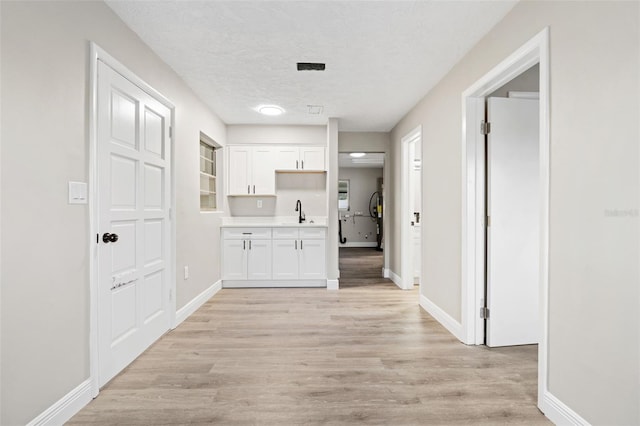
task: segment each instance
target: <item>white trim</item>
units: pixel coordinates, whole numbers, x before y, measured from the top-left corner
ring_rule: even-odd
[[[334,279],[327,279],[326,286],[328,291],[329,290],[339,290],[339,281],[338,279],[332,280]]]
[[[401,289],[404,289],[402,285],[402,280],[400,276],[393,271],[389,269],[386,270],[387,275],[386,278],[388,278]]]
[[[98,61],[102,62],[126,78],[169,109],[171,113],[171,122],[172,134],[168,137],[171,145],[171,196],[170,233],[172,241],[170,245],[170,257],[167,267],[167,275],[169,279],[169,292],[171,299],[169,303],[169,318],[168,329],[175,322],[176,308],[176,285],[175,274],[176,252],[176,222],[175,218],[176,206],[175,151],[175,108],[174,104],[95,43],[89,41],[89,67],[90,71],[89,110],[89,157],[87,162],[89,166],[89,246],[88,251],[89,255],[90,287],[89,291],[90,295],[89,363],[91,384],[91,396],[95,398],[99,392],[98,307],[98,285],[99,281],[97,263],[97,247],[93,236],[99,234],[98,224],[99,214],[97,206],[97,123]]]
[[[390,278],[390,269],[388,268],[383,268],[382,272],[383,274],[383,278]]]
[[[444,327],[458,339],[462,341],[463,332],[463,328],[461,323],[457,321],[425,296],[420,293],[420,306]]]
[[[69,420],[92,400],[92,387],[91,379],[87,379],[28,423],[27,426],[61,425]]]
[[[549,28],[548,26],[463,92],[462,97],[462,201],[462,254],[461,288],[462,292],[462,332],[460,338],[463,342],[470,344],[479,344],[481,334],[479,325],[481,321],[476,313],[481,305],[481,297],[484,293],[484,247],[484,221],[478,218],[484,213],[484,176],[479,174],[485,170],[478,160],[484,160],[476,148],[477,141],[473,131],[467,132],[468,125],[474,128],[477,124],[477,98],[483,98],[538,62],[540,73],[540,261],[540,339],[538,347],[538,407],[543,408],[545,396],[548,391],[547,375],[548,371],[548,328],[549,250],[549,177],[550,173],[549,152],[550,147],[549,128]]]
[[[553,423],[559,425],[590,426],[590,423],[583,418],[556,397],[548,391],[545,390],[540,408],[548,419],[549,418]]]
[[[201,293],[177,311],[175,316],[175,320],[172,328],[175,328],[179,325],[190,316],[194,313],[204,304],[213,297],[216,293],[222,289],[222,281],[218,279],[218,281],[206,289]]]
[[[409,216],[406,212],[412,211],[409,205],[410,195],[409,197],[410,173],[412,169],[409,165],[409,145],[411,142],[422,143],[422,126],[419,125],[401,138],[401,164],[400,168],[401,172],[400,200],[401,208],[400,225],[401,229],[400,242],[401,263],[400,268],[401,277],[406,277],[401,280],[402,285],[398,285],[403,289],[411,289],[414,285],[413,274],[413,239],[411,235],[411,228]],[[421,166],[420,175],[422,180],[422,168]]]
[[[349,242],[345,243],[341,243],[339,246],[341,248],[373,248],[377,247],[377,243],[375,242]]]

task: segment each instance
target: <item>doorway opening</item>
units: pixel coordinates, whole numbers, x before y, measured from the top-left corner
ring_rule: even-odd
[[[538,344],[538,407],[545,412],[543,397],[547,391],[548,255],[549,167],[549,32],[546,28],[465,91],[462,95],[463,136],[462,141],[462,206],[462,340],[468,344],[485,344],[485,338],[494,332],[490,328],[500,320],[495,316],[525,315],[509,306],[510,288],[499,290],[500,280],[513,282],[514,277],[525,275],[534,276],[527,289],[528,297],[536,299],[537,304],[526,314],[533,323],[534,336]],[[505,129],[517,129],[523,125],[511,125],[519,119],[509,116],[522,105],[527,103],[529,112],[522,112],[526,117],[535,114],[533,143],[527,142],[526,149],[515,143],[500,142]],[[527,99],[535,96],[530,93],[501,98],[495,97],[496,92],[521,75],[526,78],[525,72],[538,65],[539,100]],[[487,124],[486,118],[499,117],[499,121],[505,122],[502,111],[506,111],[506,123],[497,131],[495,123]],[[506,344],[523,344],[528,340],[519,342],[507,333]],[[505,226],[516,230],[520,235],[514,238],[505,230]],[[487,307],[492,308],[495,301],[495,315]],[[519,240],[524,242],[514,250]],[[485,133],[489,134],[487,147]],[[524,266],[518,262],[525,260]]]
[[[401,185],[400,189],[401,209],[400,225],[401,229],[401,251],[400,280],[394,280],[399,287],[406,290],[412,289],[414,285],[420,283],[422,257],[421,242],[422,235],[421,220],[423,202],[422,197],[422,130],[419,126],[401,138]]]
[[[384,251],[385,211],[384,207],[385,193],[384,185],[385,167],[385,152],[342,152],[338,154],[339,166],[338,193],[339,241],[339,253],[341,286],[355,286],[375,283],[377,278],[383,278],[386,255]]]

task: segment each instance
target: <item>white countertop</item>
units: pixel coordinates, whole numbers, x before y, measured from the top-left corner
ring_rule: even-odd
[[[270,216],[263,217],[223,217],[221,227],[303,227],[327,227],[327,217],[317,217],[307,216],[306,220],[302,223],[298,223],[298,216],[292,216],[278,217]]]

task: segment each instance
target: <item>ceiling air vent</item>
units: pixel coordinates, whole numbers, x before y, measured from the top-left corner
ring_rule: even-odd
[[[298,62],[297,65],[297,70],[300,71],[324,71],[326,66],[324,63],[314,63]]]

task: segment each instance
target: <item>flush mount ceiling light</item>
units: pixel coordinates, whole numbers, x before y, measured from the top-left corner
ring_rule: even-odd
[[[350,156],[356,158],[360,158],[365,156],[366,154],[362,152],[354,152],[350,153]]]
[[[276,105],[262,105],[256,108],[256,110],[262,114],[264,115],[273,116],[277,116],[282,114],[285,112],[284,109]]]

